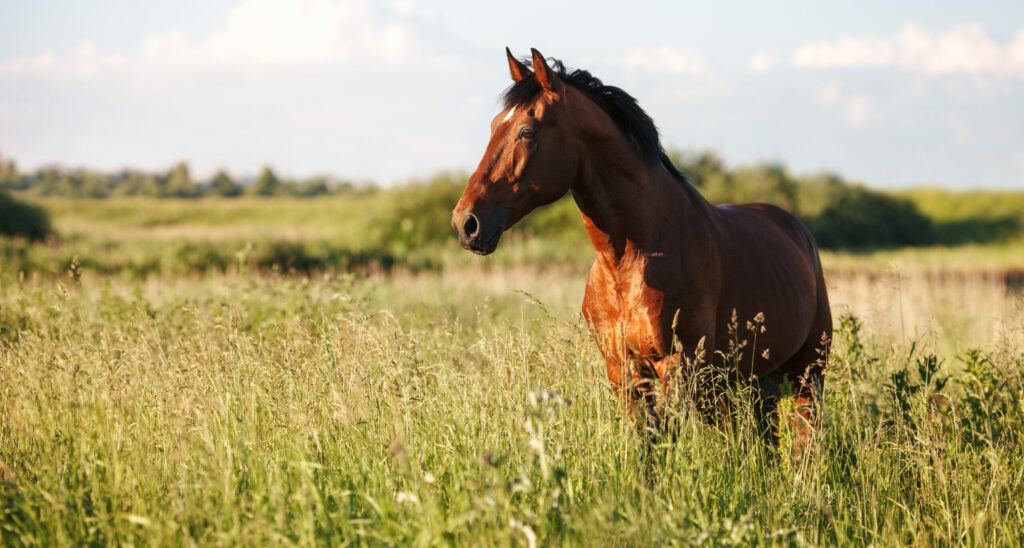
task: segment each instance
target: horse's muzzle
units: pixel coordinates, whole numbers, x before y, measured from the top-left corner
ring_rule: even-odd
[[[472,211],[466,210],[462,211],[454,211],[452,217],[452,226],[458,236],[459,242],[463,248],[480,255],[488,255],[496,249],[504,227],[503,228],[505,214],[479,215]]]

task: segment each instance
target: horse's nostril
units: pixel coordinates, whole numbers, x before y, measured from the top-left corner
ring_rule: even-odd
[[[478,221],[474,215],[470,214],[464,223],[463,228],[465,236],[471,238],[475,236],[479,228]]]

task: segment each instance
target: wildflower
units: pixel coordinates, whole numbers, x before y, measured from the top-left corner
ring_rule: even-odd
[[[401,491],[396,493],[395,498],[396,502],[400,504],[404,503],[408,503],[417,504],[420,502],[418,496],[414,493],[406,491]]]

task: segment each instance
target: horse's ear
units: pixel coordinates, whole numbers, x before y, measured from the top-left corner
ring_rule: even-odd
[[[522,62],[515,58],[508,47],[506,47],[506,51],[512,80],[515,82],[519,81],[531,72],[529,70]]]
[[[531,48],[533,59],[534,74],[544,90],[551,91],[559,91],[556,87],[557,80],[554,74],[548,66],[542,54],[534,48]]]

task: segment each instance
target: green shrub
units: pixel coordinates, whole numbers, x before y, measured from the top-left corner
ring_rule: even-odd
[[[927,245],[935,242],[933,227],[930,220],[919,212],[912,202],[862,187],[843,184],[833,177],[806,179],[798,186],[798,208],[795,212],[808,224],[820,247],[828,249],[859,249]]]
[[[48,215],[42,208],[17,200],[4,190],[0,190],[0,234],[11,236],[19,236],[34,240],[40,240],[51,234],[52,230]]]
[[[454,238],[451,226],[451,213],[461,194],[466,180],[464,175],[456,174],[442,174],[435,177],[425,184],[410,184],[394,188],[387,192],[387,202],[382,212],[370,222],[378,245],[398,253],[403,253],[430,244],[442,243]]]
[[[535,235],[541,238],[555,240],[561,243],[573,243],[586,244],[588,240],[582,224],[580,213],[570,193],[563,198],[548,206],[539,209],[524,218],[513,230],[521,232],[525,235]]]

